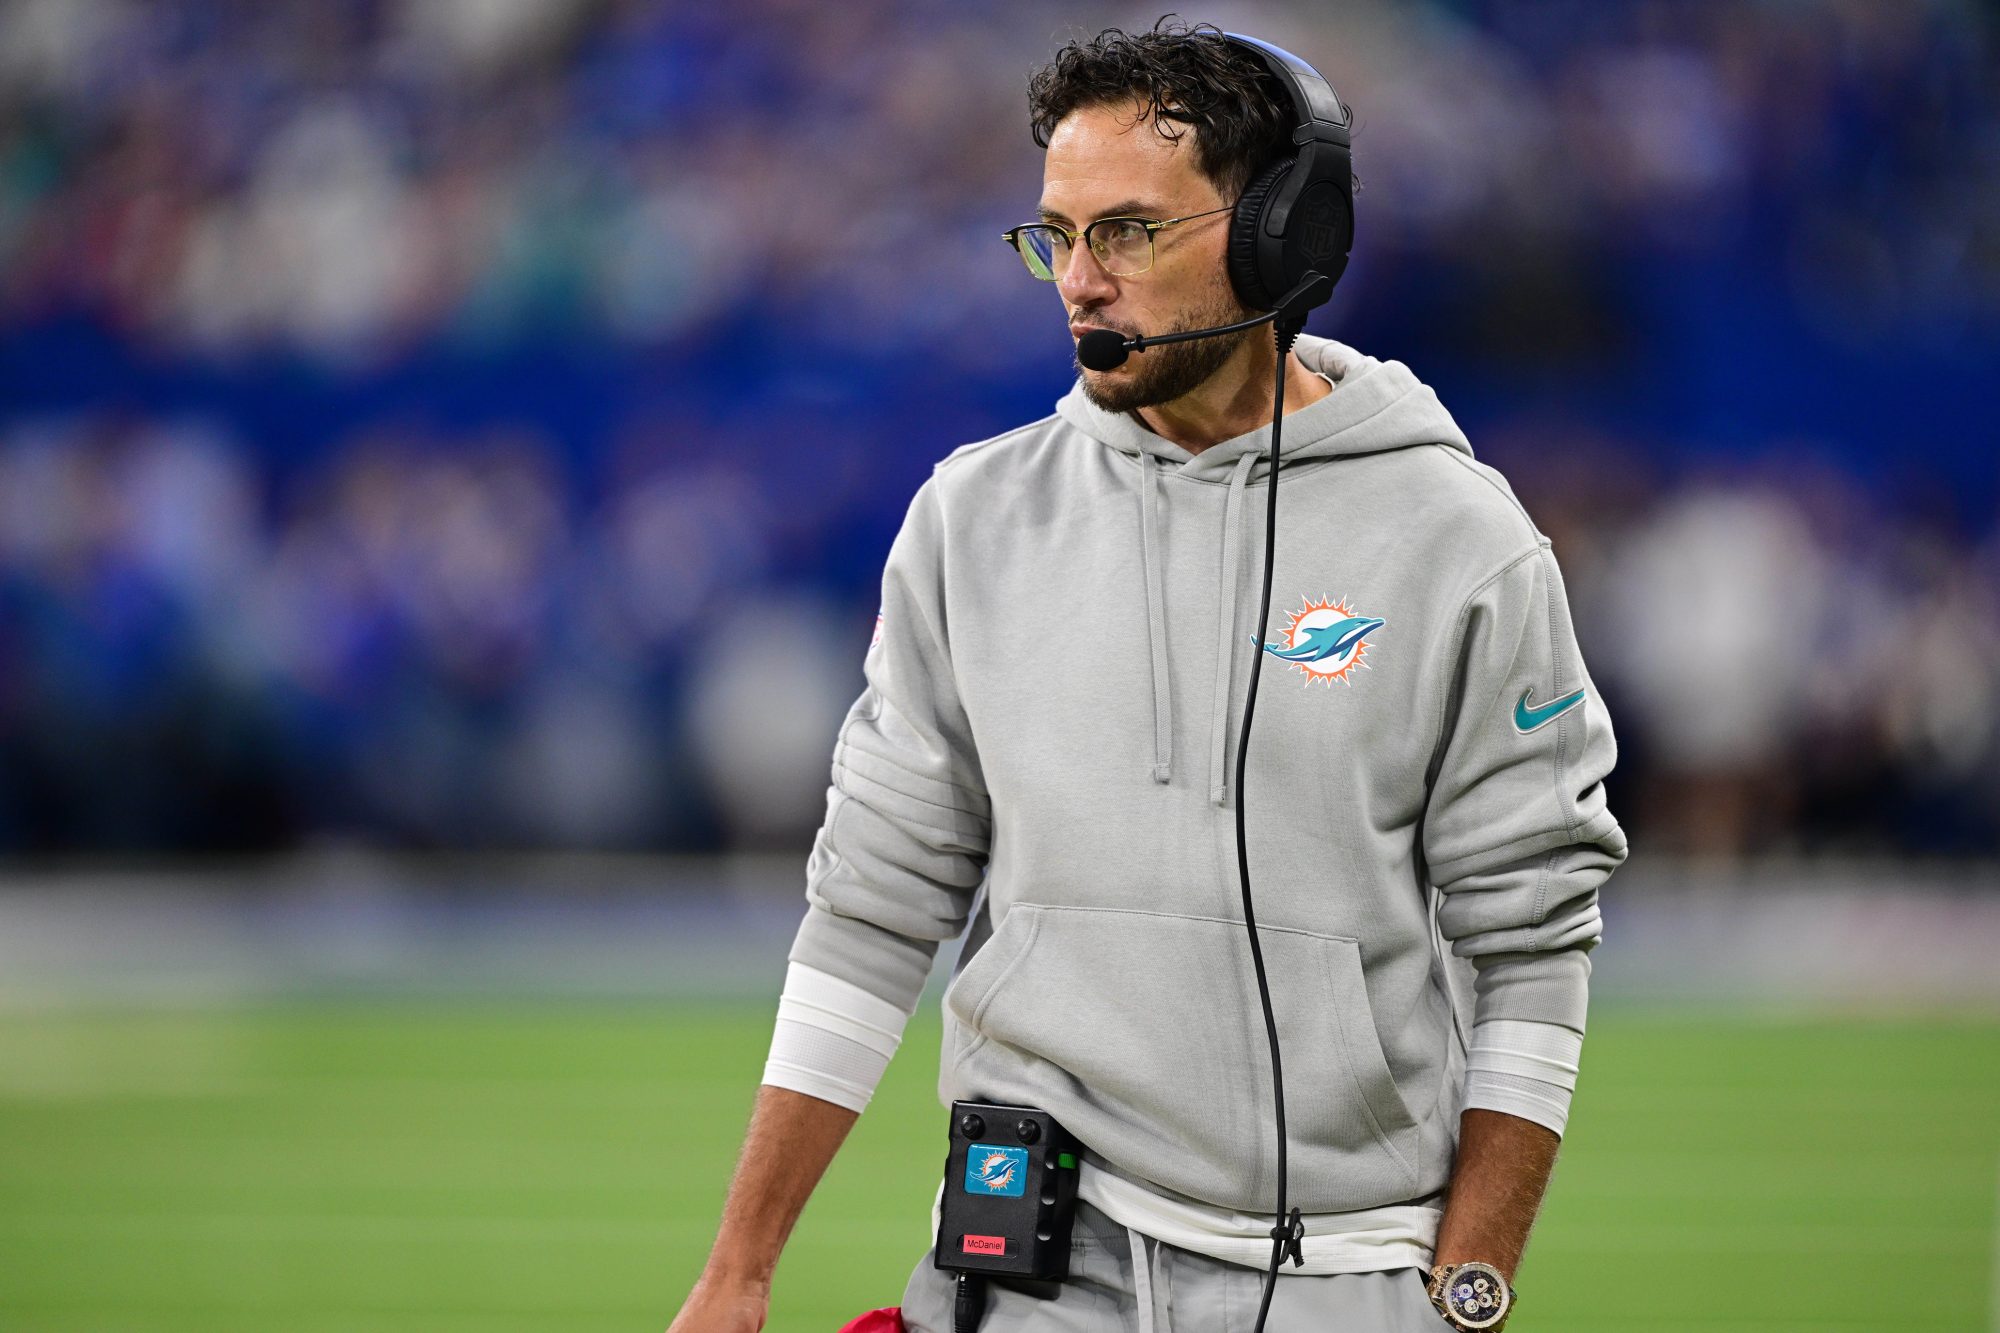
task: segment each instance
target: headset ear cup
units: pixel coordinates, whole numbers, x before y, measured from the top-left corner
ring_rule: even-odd
[[[1239,300],[1247,307],[1259,311],[1273,309],[1286,290],[1278,260],[1282,252],[1279,243],[1265,239],[1262,232],[1265,211],[1273,194],[1295,165],[1295,159],[1286,156],[1271,164],[1245,187],[1232,216],[1227,258],[1230,280]]]

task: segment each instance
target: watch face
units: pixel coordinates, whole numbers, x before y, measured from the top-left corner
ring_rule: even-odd
[[[1463,1328],[1486,1329],[1495,1326],[1506,1314],[1510,1302],[1507,1284],[1497,1270],[1483,1263],[1474,1262],[1461,1265],[1449,1273],[1443,1295],[1449,1313]]]

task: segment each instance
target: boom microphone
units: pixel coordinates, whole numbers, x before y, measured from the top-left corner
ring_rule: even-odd
[[[1128,358],[1131,350],[1124,336],[1114,331],[1100,328],[1091,330],[1080,337],[1076,347],[1076,356],[1082,366],[1093,371],[1108,371],[1124,363]]]
[[[1282,299],[1274,310],[1247,320],[1225,326],[1144,337],[1127,337],[1109,329],[1094,329],[1079,338],[1076,347],[1077,360],[1085,368],[1100,372],[1114,369],[1123,364],[1133,351],[1143,351],[1150,346],[1186,341],[1232,333],[1291,316],[1298,316],[1324,302],[1330,294],[1333,282],[1319,272],[1311,271]]]

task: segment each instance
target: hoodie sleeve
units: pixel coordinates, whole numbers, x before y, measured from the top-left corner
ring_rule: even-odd
[[[879,629],[865,660],[866,687],[847,715],[836,741],[826,813],[807,866],[807,910],[791,951],[790,960],[857,987],[907,1014],[914,1009],[939,942],[960,934],[983,876],[990,835],[990,806],[967,719],[955,688],[943,584],[945,537],[935,480],[918,490],[884,569]]]
[[[1602,934],[1596,891],[1627,854],[1625,836],[1607,807],[1603,782],[1616,760],[1609,718],[1577,650],[1559,569],[1545,540],[1475,588],[1458,617],[1454,671],[1448,686],[1422,843],[1431,880],[1440,891],[1439,925],[1454,951],[1477,968],[1474,1026],[1504,1020],[1555,1024],[1584,1031],[1590,951]]]

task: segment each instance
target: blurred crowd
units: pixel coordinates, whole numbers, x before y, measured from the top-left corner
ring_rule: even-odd
[[[775,579],[770,497],[742,470],[627,467],[588,504],[564,480],[552,446],[533,436],[359,439],[274,503],[244,442],[202,423],[86,419],[16,425],[0,441],[0,844],[17,848],[262,847],[345,834],[421,846],[695,847],[794,840],[816,823],[837,718],[857,689],[873,594],[807,578]],[[1562,558],[1587,658],[1621,729],[1617,803],[1655,847],[1725,858],[1748,851],[2000,852],[2000,537],[1969,545],[1919,514],[1890,517],[1848,475],[1803,460],[1685,477],[1670,487],[1613,442],[1539,435],[1490,441]]]
[[[1030,212],[1039,159],[1025,129],[1024,80],[1085,18],[1051,0],[939,4],[915,0],[752,0],[724,8],[638,0],[5,0],[0,18],[0,313],[17,322],[53,308],[86,308],[136,339],[215,351],[293,344],[326,357],[384,358],[427,336],[480,344],[550,329],[660,345],[713,332],[744,311],[784,310],[788,329],[909,346],[954,346],[1047,302],[1004,263],[995,232]],[[1991,329],[2000,296],[2000,96],[1991,10],[1968,3],[1502,0],[1394,4],[1362,0],[1329,20],[1310,4],[1222,4],[1211,18],[1262,32],[1317,61],[1355,107],[1366,241],[1356,286],[1400,283],[1403,263],[1480,259],[1513,247],[1687,253],[1763,227],[1781,227],[1780,279],[1820,326],[1851,338],[1890,328]],[[1143,29],[1155,15],[1121,4],[1089,16]],[[1571,258],[1567,296],[1592,269]]]
[[[358,438],[274,499],[244,443],[209,423],[88,418],[20,424],[0,439],[0,845],[35,847],[270,846],[314,836],[383,834],[418,846],[702,846],[727,829],[745,836],[793,833],[821,798],[833,723],[855,683],[867,625],[858,611],[840,625],[825,588],[789,591],[769,580],[779,535],[766,492],[741,470],[701,463],[677,467],[632,448],[591,506],[565,485],[548,441],[520,432],[453,441],[410,434]],[[735,816],[714,802],[749,803]]]
[[[449,847],[794,845],[817,822],[836,720],[857,687],[881,555],[929,460],[1045,412],[1069,374],[1060,312],[997,238],[1031,212],[1040,172],[1021,97],[1028,72],[1079,31],[1151,26],[1155,10],[986,2],[748,0],[725,8],[629,0],[0,0],[0,851],[277,848],[342,838]],[[1589,657],[1621,728],[1615,805],[1647,846],[1724,858],[1770,851],[2000,852],[2000,540],[1984,394],[2000,355],[2000,20],[1973,3],[1444,0],[1341,5],[1231,3],[1183,15],[1266,36],[1314,60],[1357,109],[1360,231],[1354,268],[1314,329],[1407,361],[1439,391],[1558,544]]]

